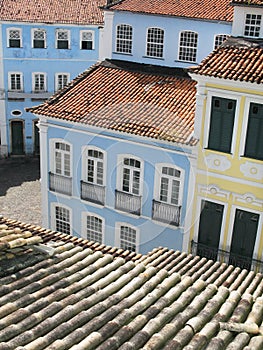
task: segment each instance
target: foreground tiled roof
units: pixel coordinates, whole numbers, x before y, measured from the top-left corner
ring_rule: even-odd
[[[11,21],[43,23],[53,23],[76,24],[88,25],[89,24],[103,24],[103,15],[102,10],[98,7],[105,4],[106,0],[36,0],[32,1],[26,0],[0,0],[0,20],[5,21]]]
[[[261,84],[263,83],[263,39],[259,40],[251,40],[247,39],[231,37],[223,43],[218,49],[214,51],[203,60],[200,65],[189,69],[189,73],[196,73],[196,74],[224,79]]]
[[[41,105],[29,109],[32,113],[70,121],[83,123],[93,126],[163,140],[193,145],[197,142],[191,138],[194,126],[195,102],[195,83],[182,69],[148,65],[111,60],[97,64],[77,77],[68,87]]]
[[[212,0],[214,1],[206,0],[195,0],[197,1],[189,0],[162,0],[161,2],[158,0],[124,0],[110,7],[111,10],[117,10],[151,14],[162,15],[185,17],[201,19],[213,20],[228,21],[232,21],[233,17],[233,8],[230,6],[231,0]]]
[[[263,275],[255,273],[181,253],[162,248],[157,248],[147,255],[132,261],[77,246],[72,243],[56,242],[46,243],[53,253],[39,252],[39,259],[14,273],[7,274],[0,279],[0,350],[82,350],[86,349],[109,350],[120,349],[124,350],[149,349],[169,350],[174,349],[196,350],[200,349],[213,350],[262,350],[263,344]],[[9,225],[8,220],[1,218]]]

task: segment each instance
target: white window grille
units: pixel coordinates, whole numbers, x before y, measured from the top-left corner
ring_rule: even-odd
[[[93,241],[97,242],[101,244],[102,243],[103,235],[103,223],[102,219],[97,217],[93,215],[87,215],[86,220],[86,232],[87,238],[89,241]]]
[[[246,14],[245,24],[244,31],[244,36],[254,37],[258,37],[260,36],[260,32],[261,22],[262,16],[258,14]]]
[[[94,35],[93,31],[82,31],[81,34],[81,49],[84,50],[90,50],[94,49]]]
[[[45,48],[46,46],[46,34],[45,30],[41,29],[34,29],[33,32],[33,48]]]
[[[220,34],[215,36],[214,49],[216,49],[230,36],[226,34]]]
[[[161,58],[163,57],[164,41],[164,30],[163,30],[159,28],[149,28],[147,32],[147,44],[146,55],[150,57],[154,57]]]
[[[132,26],[126,24],[122,24],[117,26],[116,46],[116,52],[121,53],[131,54],[132,52]]]
[[[69,31],[65,30],[58,30],[56,33],[57,42],[56,45],[57,49],[69,49]]]
[[[44,73],[33,73],[33,92],[37,93],[40,92],[46,92],[46,74]]]
[[[22,47],[21,38],[21,30],[19,29],[9,29],[8,32],[8,46],[14,48],[18,48]]]
[[[134,251],[135,253],[136,249],[136,236],[137,234],[136,229],[132,228],[133,227],[121,225],[120,228],[120,238],[119,236],[120,244],[120,248],[125,250]]]
[[[67,209],[63,207],[59,206],[55,206],[55,230],[59,232],[67,234],[71,234],[70,213],[71,212]]]
[[[196,62],[197,54],[197,50],[198,34],[194,32],[190,31],[184,31],[180,34],[179,55],[179,60],[182,61],[192,62]]]

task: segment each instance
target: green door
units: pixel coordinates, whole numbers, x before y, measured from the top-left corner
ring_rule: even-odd
[[[40,151],[39,134],[39,129],[37,125],[38,121],[39,120],[35,121],[34,122],[34,154],[39,155]]]
[[[12,155],[20,155],[24,154],[24,146],[23,127],[23,121],[12,121],[11,124],[11,144],[12,148],[11,151]]]
[[[257,214],[237,209],[236,211],[233,230],[231,246],[229,263],[242,268],[250,269],[258,227],[259,215]]]
[[[217,260],[217,254],[220,238],[221,229],[224,206],[210,201],[202,200],[201,205],[201,209],[199,225],[197,254],[201,256],[205,257],[209,259]]]

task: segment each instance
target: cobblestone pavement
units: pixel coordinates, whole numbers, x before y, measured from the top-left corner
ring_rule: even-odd
[[[21,221],[32,224],[41,225],[41,201],[40,180],[39,159],[34,157],[35,158],[16,158],[0,159],[0,214],[11,219],[15,219]]]

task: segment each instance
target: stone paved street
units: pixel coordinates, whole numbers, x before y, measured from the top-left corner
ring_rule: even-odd
[[[28,223],[39,225],[41,225],[41,208],[40,179],[39,158],[9,158],[7,159],[0,159],[0,215]]]

